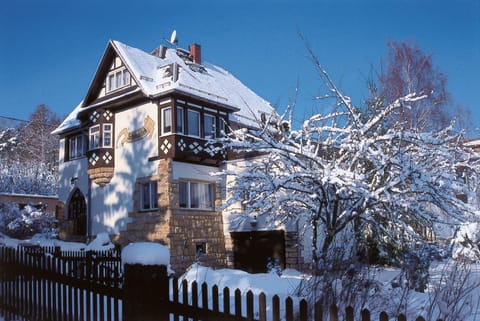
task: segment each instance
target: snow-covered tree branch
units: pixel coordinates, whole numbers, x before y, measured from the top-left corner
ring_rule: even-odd
[[[344,258],[346,265],[357,260],[373,247],[378,257],[389,257],[390,262],[400,262],[402,254],[434,232],[434,223],[458,224],[474,216],[476,211],[464,200],[474,196],[466,184],[465,175],[476,179],[478,172],[478,159],[473,151],[461,145],[462,137],[453,133],[452,126],[437,131],[421,132],[402,125],[399,120],[393,124],[391,115],[426,97],[412,93],[400,98],[385,106],[378,101],[372,102],[375,106],[354,107],[349,98],[340,92],[313,54],[312,59],[320,75],[329,88],[334,107],[332,113],[312,115],[299,129],[292,128],[292,119],[285,116],[269,115],[262,117],[258,130],[234,130],[223,142],[225,147],[239,153],[255,152],[257,156],[244,161],[233,161],[223,174],[234,178],[229,185],[230,198],[226,206],[242,203],[241,209],[235,212],[238,219],[265,216],[272,226],[289,222],[301,222],[305,229],[313,230],[312,247],[312,258],[313,268],[320,271],[342,267],[329,264],[329,258],[339,235],[343,233],[351,233],[350,244],[341,244],[348,249]],[[291,115],[289,109],[284,115]]]

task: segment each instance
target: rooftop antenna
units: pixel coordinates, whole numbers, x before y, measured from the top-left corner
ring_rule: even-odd
[[[169,40],[165,39],[167,42],[173,46],[177,46],[178,45],[178,41],[177,34],[176,30],[174,29],[171,35]]]

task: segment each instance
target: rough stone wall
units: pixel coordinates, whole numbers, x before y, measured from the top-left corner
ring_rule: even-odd
[[[303,259],[301,255],[302,246],[299,241],[300,241],[298,237],[298,232],[285,232],[285,268],[289,268],[296,269],[300,271],[306,271],[308,268]]]
[[[127,230],[122,232],[116,241],[124,246],[129,243],[143,241],[158,242],[169,246],[170,219],[171,213],[169,206],[169,183],[171,176],[171,160],[167,159],[159,161],[157,175],[147,178],[138,179],[135,183],[134,200],[134,210],[129,215],[131,222],[127,224]],[[157,180],[158,184],[158,202],[159,208],[152,211],[140,211],[140,184],[150,180]]]
[[[225,246],[225,239],[223,233],[223,220],[221,211],[207,211],[183,209],[179,209],[178,196],[178,182],[172,182],[170,186],[172,211],[170,223],[170,238],[171,264],[173,269],[179,272],[183,271],[194,262],[198,260],[203,264],[215,268],[226,267],[227,265]],[[215,188],[216,193],[215,198],[215,206],[218,208],[221,204],[220,186],[218,184]],[[198,248],[202,243],[205,247],[206,253],[197,253]]]
[[[178,182],[172,180],[172,159],[159,160],[157,176],[137,180],[134,195],[134,211],[128,214],[132,221],[127,224],[127,230],[122,232],[116,241],[123,246],[131,242],[147,241],[163,243],[170,248],[172,269],[178,274],[184,273],[185,269],[197,260],[206,265],[213,267],[226,267],[227,263],[225,247],[225,239],[223,233],[223,221],[221,211],[203,211],[184,209],[179,209],[178,194]],[[154,211],[140,211],[140,184],[151,179],[158,181],[158,193],[159,209]],[[216,185],[216,207],[221,206],[220,186]],[[197,255],[197,246],[205,246],[206,253]]]

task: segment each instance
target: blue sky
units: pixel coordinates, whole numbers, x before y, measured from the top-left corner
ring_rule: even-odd
[[[226,68],[244,83],[281,110],[293,98],[295,86],[299,85],[296,115],[299,120],[323,108],[311,98],[324,92],[310,61],[299,32],[305,36],[321,62],[341,89],[358,104],[366,95],[366,81],[372,66],[378,69],[381,60],[387,53],[387,41],[412,41],[424,51],[433,55],[434,64],[447,75],[449,88],[455,102],[473,111],[475,126],[480,127],[480,105],[477,98],[480,91],[480,0],[460,0],[454,1],[378,0],[356,1],[352,0],[292,1],[287,0],[245,1],[157,1],[103,1],[5,0],[0,6],[0,116],[26,119],[38,104],[45,104],[61,116],[68,114],[84,97],[109,39],[115,39],[149,52],[170,36],[173,29],[177,30],[179,45],[186,48],[192,41],[202,45],[202,59]]]

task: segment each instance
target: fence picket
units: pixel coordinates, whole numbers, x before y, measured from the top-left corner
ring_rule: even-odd
[[[266,303],[266,296],[262,291],[259,296],[259,321],[266,321],[267,319],[267,315],[266,310],[267,306]]]
[[[44,248],[23,246],[16,249],[0,247],[0,304],[9,313],[20,314],[15,318],[21,320],[33,318],[39,320],[66,321],[119,321],[127,303],[120,304],[124,294],[119,250],[97,252],[63,251],[58,247],[48,247]],[[179,287],[179,280],[173,277],[170,281],[170,296],[166,295],[166,301],[162,301],[162,311],[171,315],[170,319],[175,321],[184,320],[267,321],[267,296],[263,293],[258,294],[258,307],[255,306],[255,297],[252,291],[242,293],[240,289],[223,288],[223,306],[220,307],[219,287],[215,284],[209,291],[209,285],[203,281],[199,292],[199,283],[193,281],[189,292],[189,283],[184,279]],[[284,316],[281,316],[281,303],[278,295],[273,295],[271,309],[271,321],[278,321],[283,318],[287,321],[324,320],[322,302],[315,302],[310,308],[306,300],[298,301],[298,311],[291,296],[285,299]],[[325,316],[331,321],[338,321],[338,306],[332,304]],[[353,321],[355,315],[353,307],[347,307],[345,311],[345,321]],[[371,312],[366,309],[360,311],[361,321],[371,321]],[[379,315],[379,321],[389,321],[388,315],[382,311]],[[399,314],[397,321],[406,321],[405,315]],[[426,321],[420,315],[415,321]],[[233,291],[233,302],[229,292]],[[180,289],[183,295],[180,301]],[[231,302],[235,310],[231,311]],[[165,273],[165,280],[169,281]],[[165,290],[167,286],[160,286]]]
[[[230,291],[228,287],[224,287],[223,292],[223,306],[224,312],[226,315],[230,315]]]
[[[285,301],[285,314],[286,321],[293,321],[293,300],[289,296]]]
[[[247,320],[252,321],[254,317],[254,296],[252,291],[250,290],[249,290],[246,295],[246,313],[247,311],[246,317],[247,315]]]
[[[275,321],[280,321],[280,299],[278,295],[274,295],[272,298],[272,320]]]
[[[363,309],[361,312],[362,317],[362,321],[369,321],[371,320],[370,315],[370,311],[366,309]]]

